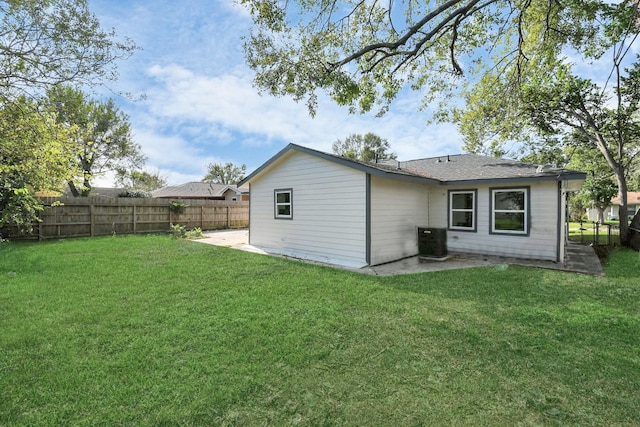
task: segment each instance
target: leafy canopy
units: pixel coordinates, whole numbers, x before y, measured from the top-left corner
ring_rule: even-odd
[[[79,129],[72,123],[62,126],[51,110],[42,109],[41,98],[48,89],[61,84],[91,86],[116,80],[116,66],[118,61],[129,57],[136,47],[129,39],[119,39],[113,31],[106,31],[101,28],[97,19],[89,10],[87,0],[0,0],[0,226],[13,225],[28,231],[33,221],[37,220],[37,212],[43,209],[42,204],[34,197],[35,191],[58,189],[61,183],[71,179],[82,154],[74,140]]]
[[[201,181],[220,184],[231,185],[235,185],[245,177],[246,169],[246,164],[239,166],[229,162],[227,163],[210,163],[207,167],[207,173]]]
[[[145,157],[141,151],[141,147],[133,141],[130,128],[128,116],[119,110],[112,99],[101,101],[89,99],[87,95],[81,91],[68,86],[55,86],[48,91],[48,100],[50,108],[55,112],[58,122],[62,125],[77,129],[70,141],[80,147],[78,158],[79,169],[77,175],[82,180],[82,192],[77,190],[74,183],[70,180],[70,187],[74,195],[88,195],[92,186],[92,181],[95,176],[108,171],[123,171],[139,169],[144,163]]]
[[[39,111],[35,102],[23,96],[16,99],[11,103],[4,104],[0,111],[0,228],[9,225],[17,226],[21,231],[30,231],[39,211],[43,209],[41,204],[35,197],[33,193],[44,190],[59,189],[63,183],[72,177],[76,167],[74,160],[78,153],[78,147],[67,143],[75,128],[58,126],[53,116],[45,111]]]
[[[393,152],[389,152],[390,148],[388,141],[372,133],[368,133],[363,136],[359,134],[353,134],[347,137],[344,141],[338,140],[332,144],[333,153],[349,158],[369,162],[379,159],[396,159],[397,155]]]
[[[241,0],[253,17],[254,29],[245,41],[245,52],[249,64],[256,72],[255,82],[260,89],[277,96],[291,96],[297,100],[305,100],[311,113],[316,112],[318,91],[326,92],[337,103],[362,112],[376,108],[383,114],[402,88],[409,87],[423,94],[425,106],[436,99],[446,102],[447,95],[466,91],[468,81],[461,78],[464,74],[478,78],[490,71],[502,73],[512,70],[515,76],[524,75],[534,62],[539,63],[554,59],[564,46],[570,46],[589,56],[601,55],[601,47],[621,29],[601,25],[618,6],[596,1],[570,0],[562,3],[539,0],[516,1],[510,0],[383,1],[323,0],[294,0],[286,2],[275,0]]]
[[[116,185],[129,190],[137,190],[149,192],[159,189],[167,185],[167,179],[158,171],[151,172],[146,171],[121,169],[117,171],[116,178]]]
[[[128,58],[137,47],[129,38],[119,39],[113,30],[107,32],[101,28],[98,20],[89,10],[87,0],[6,0],[0,2],[0,97],[8,101],[18,94],[25,93],[35,95],[52,86],[60,84],[94,85],[114,80],[118,77],[116,65],[119,60]]]

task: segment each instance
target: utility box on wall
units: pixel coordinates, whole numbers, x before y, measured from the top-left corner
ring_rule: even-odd
[[[422,228],[418,227],[418,243],[419,255],[423,257],[442,258],[447,256],[447,246],[446,241],[447,237],[445,228]]]

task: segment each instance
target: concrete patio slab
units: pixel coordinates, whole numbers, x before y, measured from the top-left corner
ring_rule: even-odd
[[[567,246],[567,254],[568,258],[565,264],[548,261],[527,260],[516,258],[501,257],[461,253],[450,253],[446,259],[423,262],[416,256],[381,265],[356,269],[351,269],[330,265],[334,267],[362,273],[383,276],[418,273],[456,269],[492,266],[499,268],[505,268],[509,265],[516,265],[572,272],[600,276],[604,276],[604,271],[593,247],[572,243]],[[256,253],[269,254],[263,250],[249,245],[248,230],[225,230],[204,232],[205,238],[194,241],[203,243],[243,250]]]

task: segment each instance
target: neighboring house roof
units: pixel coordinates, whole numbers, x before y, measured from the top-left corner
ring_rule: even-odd
[[[640,192],[627,192],[627,204],[630,205],[636,205],[636,204],[640,205]],[[612,199],[610,203],[620,205],[622,204],[621,197],[619,194],[618,197]]]
[[[117,198],[122,193],[127,190],[123,188],[105,187],[92,187],[89,195],[92,197],[102,196],[103,197],[110,197]],[[74,197],[70,189],[67,187],[62,196],[69,197]],[[81,191],[81,187],[79,185],[78,191]]]
[[[524,163],[518,161],[471,154],[466,154],[434,157],[407,161],[385,160],[377,162],[364,162],[322,152],[293,144],[289,144],[255,171],[237,185],[241,186],[250,181],[290,151],[297,151],[312,155],[375,175],[390,177],[403,180],[443,185],[457,185],[474,182],[515,182],[557,180],[582,180],[586,179],[586,174],[578,171]]]
[[[165,187],[151,192],[152,196],[158,198],[203,198],[224,197],[224,194],[228,191],[232,191],[237,194],[241,194],[241,192],[235,185],[218,184],[207,182],[191,182],[180,185]]]

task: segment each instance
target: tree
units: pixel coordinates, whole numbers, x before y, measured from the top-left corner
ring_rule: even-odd
[[[370,162],[379,159],[397,159],[396,153],[389,153],[390,146],[387,140],[380,137],[372,133],[368,133],[363,136],[359,134],[353,134],[347,137],[344,141],[338,140],[333,144],[332,148],[334,153],[349,158]]]
[[[42,203],[33,196],[36,191],[57,189],[74,174],[76,166],[73,161],[76,156],[76,147],[68,144],[69,134],[73,129],[63,128],[57,125],[54,117],[44,112],[38,112],[36,103],[24,96],[15,99],[10,103],[5,103],[0,110],[0,228],[9,225],[17,226],[21,231],[31,231],[32,223],[37,220],[39,211],[43,210]]]
[[[7,102],[23,92],[35,96],[50,87],[61,84],[93,85],[117,79],[116,64],[119,60],[128,58],[137,47],[130,39],[117,40],[115,32],[102,30],[97,19],[88,9],[87,0],[47,0],[45,1],[0,1],[0,96]]]
[[[615,21],[621,27],[631,19],[628,11],[634,8],[632,4],[610,5],[605,2],[570,0],[564,2],[499,0],[465,0],[384,2],[380,1],[358,2],[334,0],[294,0],[286,2],[275,0],[240,0],[253,16],[254,28],[244,45],[247,62],[256,72],[255,83],[260,89],[277,96],[291,96],[297,100],[305,100],[312,115],[317,107],[317,90],[325,91],[339,104],[349,106],[352,111],[368,111],[377,106],[383,113],[402,88],[409,87],[423,93],[425,106],[437,98],[447,103],[447,94],[469,89],[461,78],[464,74],[481,76],[489,70],[501,72],[512,69],[519,74],[525,74],[535,56],[540,61],[554,57],[566,46],[577,46],[587,55],[598,55],[600,45],[607,42],[620,28],[609,29],[607,22]]]
[[[601,178],[594,176],[588,176],[584,183],[581,191],[585,196],[585,198],[591,202],[593,207],[597,210],[598,213],[597,220],[600,224],[604,223],[604,209],[611,205],[611,199],[618,194],[618,187],[611,179]],[[623,222],[622,214],[620,221]]]
[[[79,173],[82,183],[82,188],[79,192],[73,180],[69,182],[69,186],[74,196],[80,195],[85,196],[90,193],[94,176],[109,171],[137,170],[143,165],[145,158],[141,152],[141,147],[133,141],[127,116],[119,110],[112,99],[103,102],[88,99],[86,94],[81,91],[68,86],[55,86],[48,91],[48,99],[51,107],[56,114],[58,122],[70,127],[75,127],[76,131],[73,138],[74,142],[81,147],[81,152],[78,157]]]
[[[243,179],[244,179],[246,171],[246,165],[244,164],[238,167],[232,163],[228,163],[224,164],[220,163],[210,163],[207,167],[207,173],[202,181],[215,183],[219,184],[234,185]]]
[[[377,105],[383,114],[402,88],[409,87],[424,94],[423,106],[440,99],[436,120],[456,119],[462,131],[472,143],[466,146],[476,152],[481,148],[500,155],[506,152],[504,140],[540,143],[540,137],[569,133],[572,127],[599,150],[612,170],[626,205],[626,165],[635,155],[624,147],[634,144],[635,96],[628,92],[635,83],[625,84],[621,72],[626,55],[638,34],[638,9],[636,1],[612,3],[603,0],[554,2],[531,0],[520,2],[512,0],[447,0],[440,2],[347,2],[318,0],[281,2],[274,0],[242,0],[254,18],[255,29],[245,43],[247,62],[256,72],[255,85],[271,94],[292,96],[297,100],[305,99],[312,115],[317,105],[317,90],[326,91],[338,104],[350,106],[351,111],[368,111]],[[606,52],[614,59],[611,75],[619,80],[614,97],[618,99],[618,108],[608,109],[606,120],[595,108],[607,106],[604,101],[609,92],[606,86],[599,94],[587,80],[571,74],[561,59],[568,53],[582,61],[600,58]],[[450,94],[463,95],[468,101],[462,113],[448,103]],[[625,223],[621,228],[621,240],[627,243],[628,231]],[[622,156],[615,149],[616,141],[622,141]],[[552,127],[543,125],[546,119],[556,120]]]
[[[478,93],[467,99],[469,106],[467,112],[460,116],[461,128],[465,133],[467,150],[476,151],[484,145],[483,139],[489,134],[493,145],[511,141],[521,136],[526,146],[539,146],[539,139],[535,136],[556,137],[557,146],[563,147],[574,156],[584,156],[592,152],[591,167],[598,164],[597,176],[588,183],[592,187],[591,194],[600,196],[594,190],[600,185],[604,195],[609,192],[605,183],[608,177],[613,177],[621,197],[621,210],[626,212],[628,183],[633,171],[638,169],[640,149],[640,123],[638,116],[640,105],[640,63],[636,62],[626,69],[622,69],[622,56],[614,56],[612,67],[615,85],[609,90],[573,74],[571,65],[561,60],[547,67],[546,72],[530,76],[510,99],[510,103],[496,102],[496,98],[501,91],[505,80],[496,77],[491,84],[478,85]],[[621,221],[620,227],[622,244],[629,244],[630,231],[627,221]],[[518,128],[502,125],[505,123],[518,123]],[[479,118],[479,112],[484,112],[484,116]]]
[[[72,133],[76,131],[74,126],[63,128],[57,125],[51,113],[42,110],[39,101],[46,89],[59,84],[74,84],[91,86],[113,80],[117,77],[116,64],[119,60],[128,58],[136,47],[129,39],[117,41],[115,33],[102,30],[97,19],[89,12],[86,0],[48,0],[44,1],[0,1],[0,111],[2,122],[0,126],[0,192],[1,202],[0,225],[12,224],[28,230],[43,206],[34,196],[34,191],[57,187],[61,181],[71,178],[69,171],[76,167],[77,146],[70,143]]]
[[[159,171],[151,172],[134,170],[130,171],[125,169],[117,170],[116,179],[116,185],[124,188],[128,190],[139,190],[149,192],[167,186],[167,181],[166,177],[162,176]]]

